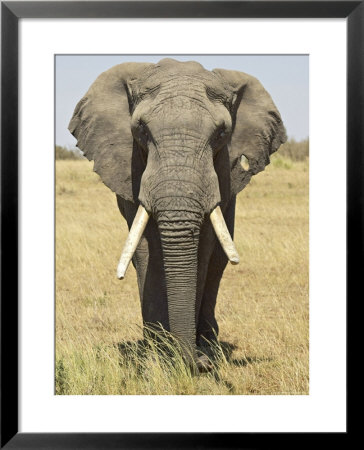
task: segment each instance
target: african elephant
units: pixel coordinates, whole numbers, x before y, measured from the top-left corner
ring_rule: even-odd
[[[179,340],[185,359],[194,369],[203,370],[206,362],[199,354],[198,347],[204,340],[213,340],[218,332],[215,311],[216,298],[221,278],[227,262],[238,263],[238,258],[233,241],[236,194],[248,184],[252,176],[263,170],[270,161],[270,156],[286,139],[286,133],[279,113],[270,96],[257,79],[242,72],[220,69],[207,71],[197,62],[181,62],[171,59],[163,59],[158,63],[124,63],[113,67],[100,75],[77,105],[68,129],[77,139],[77,145],[89,160],[94,160],[94,170],[116,195],[119,209],[126,220],[130,231],[118,267],[118,277],[122,280],[131,258],[136,269],[144,324],[160,324]],[[249,165],[244,168],[241,162],[243,155]]]

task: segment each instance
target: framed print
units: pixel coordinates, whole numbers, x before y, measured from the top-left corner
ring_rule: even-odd
[[[239,448],[260,445],[267,439],[309,438],[311,433],[339,433],[339,438],[347,438],[346,303],[357,285],[362,267],[362,194],[362,110],[363,2],[153,2],[116,2],[2,2],[2,173],[1,444],[3,448],[135,448],[172,446],[176,448]],[[121,165],[130,171],[113,173]],[[224,270],[229,259],[232,263],[241,262]],[[136,269],[127,269],[131,259]]]

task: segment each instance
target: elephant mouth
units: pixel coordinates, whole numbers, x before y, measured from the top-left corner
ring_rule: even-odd
[[[148,222],[150,215],[142,205],[139,205],[137,212],[122,251],[117,270],[117,278],[120,280],[124,279],[128,267],[130,263]],[[217,237],[230,263],[235,265],[239,263],[239,256],[224,219],[220,206],[216,206],[214,210],[210,214],[210,220]]]

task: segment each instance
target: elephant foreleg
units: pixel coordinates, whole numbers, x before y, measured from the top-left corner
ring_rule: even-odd
[[[215,314],[216,301],[219,287],[222,276],[228,261],[226,256],[220,244],[216,241],[208,266],[203,290],[201,300],[197,322],[197,345],[204,345],[206,339],[210,341],[216,340],[219,330]],[[231,200],[224,214],[225,220],[230,233],[233,238],[234,230],[235,206],[235,195]]]
[[[132,262],[136,270],[141,306],[143,322],[144,326],[152,327],[161,325],[164,329],[169,330],[167,298],[164,273],[161,244],[157,226],[153,219],[150,219],[142,237],[133,256]],[[126,220],[129,228],[131,227],[137,210],[137,205],[117,197],[119,209]]]

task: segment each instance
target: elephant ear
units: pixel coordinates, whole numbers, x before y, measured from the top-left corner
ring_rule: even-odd
[[[217,74],[233,93],[232,111],[233,131],[229,150],[231,174],[231,191],[235,195],[248,184],[252,176],[263,170],[270,161],[269,156],[274,152],[287,140],[285,128],[280,115],[270,96],[257,79],[242,72],[214,68],[213,72]],[[248,160],[249,168],[244,169],[241,163],[243,155]]]
[[[94,171],[98,173],[104,183],[114,192],[127,200],[134,201],[135,195],[133,184],[138,176],[135,172],[140,170],[140,163],[135,162],[136,156],[133,150],[135,146],[130,126],[130,122],[132,106],[128,87],[129,83],[140,77],[142,73],[153,65],[148,63],[124,63],[113,67],[100,75],[77,105],[69,125],[69,130],[77,140],[77,145],[89,160],[94,160]],[[140,182],[141,172],[138,177]]]

